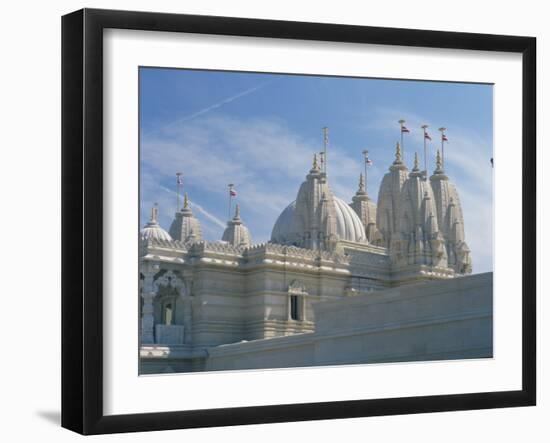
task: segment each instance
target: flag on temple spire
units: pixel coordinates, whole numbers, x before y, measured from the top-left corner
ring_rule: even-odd
[[[229,188],[229,193],[231,197],[236,197],[237,195],[237,191],[232,187]]]
[[[445,133],[442,133],[442,141],[444,142],[448,142],[448,139]]]
[[[401,132],[404,133],[410,133],[410,131],[407,127],[402,124],[401,127]]]
[[[424,138],[430,141],[432,141],[432,139],[430,135],[426,132],[424,132]]]

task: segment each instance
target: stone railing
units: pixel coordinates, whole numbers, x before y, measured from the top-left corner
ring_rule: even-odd
[[[348,258],[344,255],[327,251],[306,249],[294,246],[290,246],[271,243],[264,243],[260,244],[254,245],[246,249],[244,256],[248,258],[272,255],[292,259],[312,261],[327,261],[344,264],[348,263]]]
[[[246,248],[239,246],[235,246],[228,243],[217,242],[199,241],[201,242],[194,243],[190,245],[189,250],[190,254],[195,255],[203,255],[209,252],[220,254],[229,255],[234,255],[240,256]]]

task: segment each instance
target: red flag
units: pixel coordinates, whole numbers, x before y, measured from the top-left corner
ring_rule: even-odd
[[[230,187],[229,193],[231,197],[236,197],[237,195],[237,193],[235,189],[231,188]]]
[[[401,132],[404,133],[410,133],[410,130],[403,125],[401,127]]]
[[[442,141],[447,142],[448,142],[448,139],[446,135],[442,133]]]
[[[424,138],[429,140],[432,141],[432,139],[430,135],[426,132],[424,134]]]

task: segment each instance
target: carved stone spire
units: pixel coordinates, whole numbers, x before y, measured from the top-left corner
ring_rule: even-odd
[[[151,209],[151,213],[150,222],[149,224],[158,224],[158,204],[156,203],[155,202]]]
[[[313,159],[313,163],[312,168],[310,172],[319,172],[320,170],[318,163],[317,157],[317,153],[314,153]]]
[[[413,169],[411,171],[409,175],[411,177],[420,177],[424,174],[420,171],[419,167],[419,163],[418,154],[415,152]]]
[[[434,174],[443,174],[444,172],[442,168],[442,161],[440,151],[438,148],[436,155],[436,169],[434,170]]]
[[[240,207],[237,203],[235,210],[235,214],[232,220],[228,220],[227,226],[222,236],[222,240],[227,242],[235,246],[247,247],[251,245],[251,241],[252,242],[250,233],[247,227],[243,223],[240,217]]]
[[[437,216],[439,229],[443,244],[445,245],[447,261],[446,266],[453,268],[456,273],[463,274],[471,273],[471,259],[468,247],[465,241],[464,230],[464,220],[458,192],[456,188],[445,173],[442,157],[438,149],[436,156],[436,168],[433,175],[429,178],[434,194],[437,211]]]
[[[357,195],[366,194],[366,191],[364,177],[362,173],[360,175],[359,181],[359,185],[357,193]]]
[[[171,225],[169,232],[173,239],[189,243],[202,240],[202,229],[199,221],[193,214],[187,192],[184,195],[184,203],[182,209],[176,212],[175,217]]]
[[[236,204],[235,213],[233,220],[236,221],[240,221],[240,208],[239,204]]]
[[[401,151],[400,144],[398,141],[396,144],[395,160],[393,164],[395,165],[400,164],[402,164],[402,156]]]

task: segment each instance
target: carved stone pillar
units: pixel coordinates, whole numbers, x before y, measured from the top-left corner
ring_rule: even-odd
[[[141,315],[141,329],[140,344],[152,344],[155,342],[154,337],[154,309],[153,304],[156,293],[156,288],[154,284],[154,276],[157,271],[158,273],[159,265],[157,264],[148,263],[142,271],[144,278],[142,282],[141,293],[143,300],[143,305]]]
[[[141,336],[140,338],[141,344],[150,344],[154,343],[154,317],[153,315],[154,311],[153,302],[156,294],[153,292],[143,292],[142,295],[144,303],[143,302],[141,321]]]
[[[183,297],[184,303],[184,325],[185,329],[184,338],[184,343],[189,344],[192,342],[192,337],[191,333],[192,329],[192,302],[191,298],[189,294],[185,294]]]

